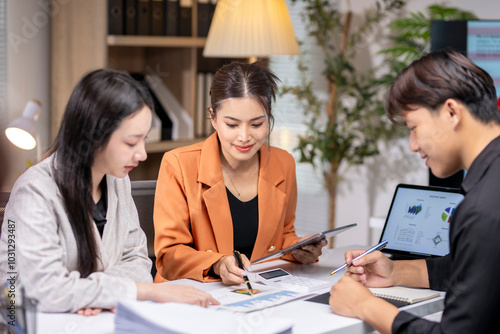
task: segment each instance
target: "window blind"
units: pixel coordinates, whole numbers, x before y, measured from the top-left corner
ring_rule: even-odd
[[[6,0],[0,0],[0,125],[5,126],[8,121],[7,116],[8,114],[6,109],[7,107],[7,81],[6,72],[7,66],[6,35]]]
[[[328,227],[328,194],[325,188],[321,172],[315,169],[309,164],[299,162],[300,157],[299,152],[294,149],[298,143],[298,137],[306,131],[303,112],[293,94],[278,96],[273,109],[275,120],[274,130],[271,135],[271,144],[286,150],[293,155],[297,163],[298,200],[295,225],[298,235],[320,232]],[[302,16],[305,11],[305,4],[301,2],[292,2],[287,0],[287,4],[296,36],[300,43],[302,57],[309,68],[308,74],[315,85],[314,89],[318,95],[327,99],[327,83],[322,74],[324,61],[322,52],[313,39],[307,35],[307,28]],[[300,73],[297,67],[299,56],[280,56],[271,58],[270,67],[281,80],[283,85],[292,86],[300,84],[301,80]]]

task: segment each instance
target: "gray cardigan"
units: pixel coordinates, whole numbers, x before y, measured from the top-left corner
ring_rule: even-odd
[[[152,278],[150,274],[151,262],[147,255],[146,238],[140,227],[136,208],[131,196],[130,181],[128,177],[120,179],[107,175],[108,207],[107,220],[102,239],[95,225],[93,225],[101,262],[98,271],[91,274],[86,278],[81,278],[77,268],[77,248],[74,235],[68,219],[62,198],[53,176],[53,155],[28,170],[18,178],[13,188],[6,210],[2,229],[0,247],[0,281],[3,283],[13,275],[17,275],[16,284],[21,280],[27,295],[38,300],[38,310],[46,312],[74,312],[85,307],[102,308],[113,308],[120,298],[136,299],[137,291],[135,282],[151,282]],[[13,251],[15,245],[15,259],[8,260],[7,251]]]

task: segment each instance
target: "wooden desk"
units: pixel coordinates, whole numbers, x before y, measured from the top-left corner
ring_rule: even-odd
[[[248,326],[252,326],[252,321],[259,322],[264,318],[272,316],[293,319],[294,323],[293,334],[336,333],[347,333],[352,334],[373,332],[373,328],[360,320],[339,316],[333,313],[328,305],[304,301],[295,301],[283,305],[251,313],[252,317],[248,317]],[[37,333],[57,333],[74,334],[81,333],[112,334],[114,330],[114,314],[107,311],[93,317],[85,317],[74,314],[56,314],[40,313],[38,317]],[[324,253],[320,258],[320,262],[310,265],[302,265],[279,260],[268,263],[254,265],[251,269],[260,270],[277,267],[283,268],[293,274],[303,276],[312,277],[324,280],[329,280],[334,284],[341,278],[342,274],[330,276],[331,270],[343,264],[344,260],[343,255],[347,248],[339,249],[324,249]],[[401,308],[418,316],[424,316],[433,315],[434,319],[444,307],[444,292],[441,297]],[[221,282],[211,283],[202,283],[185,279],[165,284],[180,284],[193,285],[198,288],[207,291],[219,288],[223,286]],[[319,293],[328,292],[328,288],[317,292]]]

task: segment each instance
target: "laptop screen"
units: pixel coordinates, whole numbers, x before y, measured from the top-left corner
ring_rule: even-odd
[[[432,256],[443,256],[449,253],[449,235],[450,217],[464,196],[458,191],[460,189],[400,184],[396,188],[381,236],[380,241],[387,240],[389,245],[382,251],[391,255],[395,258],[422,258]]]

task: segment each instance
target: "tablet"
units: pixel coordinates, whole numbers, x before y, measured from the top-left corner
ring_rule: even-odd
[[[388,245],[381,251],[394,259],[419,259],[444,256],[450,252],[449,234],[451,217],[464,197],[460,189],[406,184],[398,184],[394,193],[393,197],[381,235],[380,240],[388,240]]]
[[[357,223],[351,224],[329,230],[324,231],[316,234],[308,238],[298,242],[290,246],[271,254],[251,262],[251,264],[255,264],[267,260],[269,260],[281,257],[289,253],[293,250],[303,248],[301,247],[309,244],[313,244],[317,243],[323,239],[334,236],[351,228],[357,226]]]

